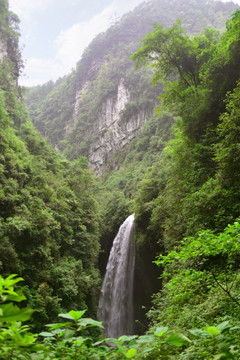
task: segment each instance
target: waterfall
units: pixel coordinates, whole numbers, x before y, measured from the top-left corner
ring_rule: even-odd
[[[108,261],[100,298],[99,303],[98,318],[102,320],[105,328],[105,332],[107,336],[117,338],[121,335],[125,334],[126,335],[133,334],[133,326],[134,322],[133,313],[133,285],[135,261],[135,250],[134,227],[134,216],[132,213],[124,222],[121,226],[117,235],[114,240]]]

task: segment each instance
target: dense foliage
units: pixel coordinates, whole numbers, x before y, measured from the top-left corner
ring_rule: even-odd
[[[17,18],[8,12],[7,1],[0,0],[1,15],[0,30],[3,34],[1,46],[0,73],[0,174],[0,271],[0,359],[155,359],[214,360],[239,359],[240,303],[239,285],[240,223],[239,147],[240,91],[240,11],[235,12],[227,23],[225,32],[221,34],[209,27],[209,23],[222,27],[223,13],[230,11],[228,5],[217,2],[204,2],[201,6],[195,1],[157,1],[146,3],[138,8],[139,14],[144,10],[148,25],[151,19],[146,10],[149,5],[155,11],[169,9],[168,4],[174,5],[178,14],[183,10],[185,30],[193,32],[194,36],[186,35],[180,21],[169,23],[168,12],[164,11],[167,28],[157,23],[142,42],[142,47],[136,52],[134,23],[143,24],[131,14],[94,41],[79,63],[76,71],[63,79],[31,90],[29,95],[30,109],[35,122],[46,136],[54,129],[52,143],[57,143],[67,150],[69,156],[76,159],[70,162],[48,145],[33,128],[25,109],[17,82],[22,65],[17,46],[18,41]],[[94,318],[100,282],[98,266],[100,232],[105,253],[100,259],[100,267],[103,271],[111,244],[112,234],[131,210],[136,214],[138,247],[136,277],[139,283],[135,290],[136,306],[149,305],[146,300],[156,287],[161,290],[155,294],[152,308],[148,313],[150,327],[146,335],[122,336],[118,339],[104,339],[102,323],[84,315],[85,311]],[[131,94],[131,101],[122,113],[122,120],[127,121],[129,115],[143,107],[153,108],[156,102],[156,94],[164,87],[157,110],[131,144],[109,161],[102,182],[94,178],[85,158],[77,157],[87,151],[91,138],[81,139],[82,134],[89,132],[103,101],[110,95],[114,96],[119,80],[123,77]],[[79,81],[84,84],[88,66],[98,53],[100,62],[78,104],[83,111],[75,114],[79,132],[68,129],[68,137],[62,142],[72,109]],[[208,13],[203,19],[207,28],[202,34],[196,34],[202,24],[195,22],[191,27],[186,9],[190,4],[195,6],[195,17],[207,9]],[[127,57],[133,50],[138,69],[133,74],[133,66]],[[160,85],[149,90],[147,86],[150,75]],[[117,52],[112,40],[117,35],[122,46]],[[44,324],[57,319],[57,314],[63,321],[47,325],[47,331],[43,331]],[[156,286],[148,280],[158,276],[161,278]],[[128,44],[123,28],[133,35]],[[136,78],[140,78],[141,87],[134,86]],[[104,44],[110,49],[106,61]],[[157,254],[154,271],[150,265]],[[216,20],[212,11],[222,15]],[[23,287],[18,286],[23,277],[25,281]],[[125,56],[117,62],[122,52]]]
[[[0,62],[0,115],[1,119],[0,128],[0,146],[1,150],[0,161],[0,237],[0,269],[2,274],[18,273],[25,278],[25,292],[31,304],[39,310],[33,315],[36,325],[55,317],[61,309],[74,308],[80,306],[85,309],[88,305],[90,313],[94,316],[96,309],[96,295],[99,290],[100,277],[97,268],[97,262],[99,247],[99,217],[95,197],[96,187],[93,175],[88,168],[86,159],[78,159],[70,163],[49,146],[39,133],[34,130],[24,106],[17,84],[17,79],[21,63],[13,54],[19,54],[17,50],[13,51],[9,44],[17,46],[18,34],[15,33],[15,26],[12,20],[12,14],[8,13],[7,2],[2,0],[0,4],[2,9],[1,18],[6,19],[5,23],[1,23],[2,31],[8,34],[4,49],[4,54]]]
[[[156,39],[165,35],[170,47],[176,47],[172,41],[176,34],[179,39],[177,43],[186,53],[190,52],[192,61],[196,66],[195,70],[189,76],[189,68],[184,69],[184,57],[180,58],[179,64],[172,63],[174,72],[180,67],[179,79],[173,82],[167,82],[167,90],[162,97],[164,106],[169,106],[181,117],[173,127],[174,138],[166,145],[163,156],[158,165],[160,169],[157,175],[158,181],[161,191],[152,204],[150,219],[150,227],[159,224],[162,234],[161,238],[166,248],[170,249],[185,234],[193,234],[197,231],[207,227],[221,230],[239,215],[237,189],[237,185],[234,180],[237,169],[233,164],[231,176],[228,168],[227,177],[231,183],[224,181],[223,172],[226,164],[224,160],[229,152],[229,146],[235,148],[237,139],[234,135],[229,142],[229,134],[230,126],[234,132],[233,117],[237,110],[236,94],[238,93],[239,63],[235,58],[239,50],[238,38],[239,12],[236,12],[227,26],[227,30],[218,42],[209,31],[204,35],[195,37],[191,39],[181,34],[179,23],[167,30],[157,27],[155,31],[151,36]],[[148,52],[152,53],[152,40],[150,36],[146,38],[144,46],[135,56],[140,63],[148,56]],[[144,198],[144,182],[139,191],[139,198],[137,206],[141,208],[141,200],[146,207],[146,202]],[[167,71],[159,64],[162,73],[157,69],[157,75],[169,76],[169,67]],[[190,79],[186,82],[184,80],[192,74],[199,79],[196,84],[192,84]],[[197,59],[202,59],[203,53],[206,60],[197,64]],[[233,70],[224,81],[225,74]],[[209,33],[211,34],[211,44],[208,40]],[[202,43],[207,43],[208,50]],[[166,220],[157,221],[161,217]],[[159,66],[155,61],[154,67]],[[236,196],[233,200],[233,192]],[[228,93],[233,91],[232,96]],[[162,56],[161,61],[165,62]],[[170,59],[166,59],[167,64]]]
[[[172,128],[173,136],[164,149],[162,156],[143,178],[136,196],[136,204],[135,208],[138,227],[141,233],[141,241],[147,243],[149,238],[159,244],[159,249],[162,253],[156,263],[163,268],[163,289],[155,295],[154,306],[149,315],[155,327],[161,324],[179,329],[192,327],[201,328],[210,324],[229,320],[238,330],[239,322],[238,312],[239,306],[239,222],[234,222],[239,216],[239,181],[238,177],[239,107],[239,36],[240,13],[238,10],[227,24],[226,32],[219,38],[214,30],[207,30],[203,35],[190,38],[184,34],[179,22],[165,31],[162,26],[155,24],[154,31],[145,37],[142,48],[132,57],[137,61],[139,66],[151,62],[155,71],[154,81],[164,80],[166,92],[161,97],[159,113],[167,108],[179,116]],[[232,337],[232,353],[221,338],[212,348],[206,340],[206,333],[199,331],[191,331],[199,337],[200,344],[193,344],[176,357],[180,359],[226,359],[238,359],[237,338]],[[160,358],[160,350],[154,358]],[[220,348],[222,353],[218,354]]]
[[[28,321],[34,311],[28,307],[21,308],[15,304],[26,300],[21,288],[16,292],[15,285],[24,279],[11,275],[4,279],[0,275],[0,333],[1,359],[5,360],[12,359],[75,359],[147,359],[195,359],[238,359],[240,354],[239,341],[238,342],[240,326],[231,326],[227,320],[215,325],[190,329],[184,333],[170,330],[168,326],[159,326],[149,334],[140,336],[122,336],[118,339],[110,338],[103,338],[99,331],[91,331],[94,329],[103,330],[102,324],[94,319],[82,317],[86,311],[71,311],[58,315],[63,321],[46,325],[47,331],[33,334],[28,326],[21,323]],[[231,238],[234,230],[227,233]],[[169,263],[169,257],[162,262]],[[175,257],[171,255],[171,263]],[[186,260],[184,254],[181,259]]]

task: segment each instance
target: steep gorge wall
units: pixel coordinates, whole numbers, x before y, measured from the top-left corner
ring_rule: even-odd
[[[7,56],[7,50],[6,46],[2,41],[0,38],[0,60],[1,62],[3,58]]]
[[[92,139],[88,152],[88,157],[90,165],[95,172],[101,174],[108,159],[119,150],[129,143],[139,132],[143,124],[146,122],[149,115],[149,111],[138,109],[140,110],[136,113],[126,117],[123,116],[127,106],[131,101],[130,93],[124,83],[124,79],[121,78],[117,88],[116,96],[108,97],[101,107],[101,109],[92,125]],[[81,111],[80,107],[77,111]]]
[[[90,65],[84,77],[82,75],[82,68],[77,69],[75,77],[75,92],[71,118],[64,130],[64,140],[59,142],[59,148],[63,151],[71,158],[79,157],[84,155],[88,158],[90,166],[98,175],[102,174],[108,161],[119,151],[129,144],[134,137],[140,132],[142,126],[152,114],[157,102],[156,98],[160,90],[160,87],[154,88],[151,87],[151,78],[153,74],[151,68],[135,71],[133,61],[129,59],[130,55],[137,49],[136,45],[132,45],[128,48],[123,45],[121,50],[116,53],[108,60],[102,58],[102,62],[94,60]],[[125,51],[124,58],[120,58],[120,53],[123,48]]]

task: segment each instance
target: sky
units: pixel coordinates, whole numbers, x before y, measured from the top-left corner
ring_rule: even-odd
[[[124,14],[128,12],[145,0],[9,0],[9,4],[10,10],[16,13],[19,17],[21,22],[20,27],[21,36],[20,41],[20,46],[25,66],[24,71],[19,83],[24,86],[33,86],[45,83],[50,80],[55,80],[71,72],[75,67],[77,61],[79,61],[84,50],[98,33],[105,31]]]
[[[33,86],[45,83],[50,80],[55,80],[71,72],[75,67],[77,61],[79,61],[84,50],[98,33],[105,31],[118,20],[123,14],[129,12],[145,0],[9,0],[10,10],[16,13],[19,17],[21,22],[20,27],[21,34],[20,45],[25,67],[23,74],[20,80],[20,84],[24,86]],[[239,4],[240,6],[240,0],[235,0]]]

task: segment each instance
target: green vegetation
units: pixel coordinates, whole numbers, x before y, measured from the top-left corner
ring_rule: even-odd
[[[66,310],[70,306],[73,310],[77,307],[88,308],[90,313],[93,317],[96,312],[96,295],[99,291],[100,279],[97,263],[99,248],[99,222],[100,218],[96,196],[96,185],[92,173],[88,168],[86,159],[80,158],[71,163],[54,151],[33,127],[23,104],[17,83],[17,77],[20,70],[21,61],[15,60],[14,53],[19,54],[6,44],[5,48],[6,54],[0,61],[0,114],[1,118],[0,129],[0,146],[1,150],[0,161],[0,232],[1,236],[0,247],[0,270],[2,275],[17,273],[25,279],[25,287],[24,291],[31,305],[39,310],[33,314],[33,320],[36,327],[41,327],[42,323],[55,318],[59,312]],[[7,20],[2,25],[9,43],[17,45],[18,34],[15,33],[15,26],[6,6],[7,2],[2,0],[1,4],[3,12],[0,16]]]
[[[236,146],[236,141],[235,135],[229,140],[229,130],[236,128],[234,115],[237,110],[236,96],[238,92],[239,66],[235,59],[239,51],[238,42],[236,35],[239,24],[239,12],[236,12],[227,26],[227,30],[218,42],[214,41],[210,44],[207,39],[210,31],[201,36],[197,36],[191,39],[181,34],[181,29],[178,23],[168,30],[157,27],[155,31],[146,38],[144,46],[134,57],[138,59],[139,64],[146,60],[149,52],[153,52],[151,35],[156,42],[159,37],[166,36],[169,45],[175,48],[175,44],[171,43],[173,35],[177,33],[180,50],[182,45],[187,57],[187,48],[189,49],[195,69],[190,71],[192,63],[185,69],[179,57],[179,64],[172,63],[174,72],[179,66],[181,71],[177,80],[173,82],[167,82],[167,89],[162,98],[164,106],[169,106],[182,118],[173,125],[173,139],[169,141],[158,164],[159,170],[155,176],[161,191],[148,200],[152,205],[151,212],[145,225],[150,228],[160,225],[162,234],[159,239],[168,251],[185,235],[191,235],[202,229],[207,228],[221,230],[239,216],[237,196],[233,197],[237,190],[238,186],[234,180],[237,169],[233,165],[231,169],[233,173],[226,169],[226,157]],[[146,207],[145,193],[149,190],[144,181],[140,188],[137,203],[137,211],[141,217],[143,213],[141,209]],[[156,76],[169,76],[169,67],[167,71],[159,64],[161,72],[157,69]],[[224,181],[224,171],[228,171],[227,177],[231,178],[230,183]],[[204,53],[206,61],[197,63],[197,59],[202,59]],[[192,84],[191,75],[193,79],[199,79],[196,84]],[[225,82],[225,74],[232,69],[228,75]],[[207,50],[203,43],[209,44]],[[151,179],[152,183],[154,179],[153,173]],[[159,233],[156,227],[154,233]],[[154,67],[159,66],[155,61]],[[165,59],[161,57],[161,63]],[[230,198],[231,204],[227,204]],[[166,63],[170,62],[167,57]]]
[[[5,274],[18,272],[24,277],[28,285],[26,289],[33,304],[38,304],[39,310],[38,317],[46,319],[72,303],[73,307],[80,303],[86,306],[86,301],[93,289],[98,290],[99,276],[96,267],[99,246],[98,241],[98,226],[97,204],[94,198],[95,187],[93,177],[86,164],[85,160],[80,159],[70,164],[65,159],[58,156],[34,130],[22,108],[17,110],[23,119],[19,128],[15,129],[5,124],[11,120],[1,107],[4,116],[1,126],[1,178],[0,182],[1,224],[1,243],[0,248],[1,272]]]
[[[239,359],[240,314],[240,266],[240,202],[239,161],[240,101],[240,11],[236,11],[227,23],[225,32],[220,33],[208,26],[212,24],[223,30],[223,18],[229,10],[229,5],[216,2],[206,2],[201,6],[195,1],[169,1],[176,6],[176,14],[184,12],[183,29],[180,21],[170,21],[166,10],[165,27],[155,22],[152,30],[142,42],[142,48],[136,49],[134,24],[145,29],[142,23],[133,17],[144,12],[143,23],[149,23],[157,9],[168,9],[166,1],[146,3],[140,6],[136,12],[125,17],[105,34],[100,34],[86,51],[75,72],[58,81],[31,90],[28,96],[29,107],[35,123],[53,144],[57,144],[68,153],[71,162],[50,146],[33,127],[26,111],[17,82],[22,65],[18,47],[18,19],[8,11],[7,1],[0,0],[1,18],[0,24],[2,55],[0,62],[0,235],[0,358],[4,360],[17,359],[159,359],[210,360]],[[103,325],[96,320],[96,309],[101,280],[99,268],[103,273],[113,237],[120,223],[133,210],[136,216],[138,250],[136,272],[141,284],[136,291],[136,314],[140,314],[139,306],[145,305],[149,308],[149,296],[156,290],[148,317],[150,325],[145,335],[122,336],[118,339],[105,339]],[[141,109],[151,112],[155,106],[157,93],[160,101],[155,114],[150,116],[139,135],[126,147],[109,161],[102,180],[95,178],[84,157],[95,134],[90,132],[104,100],[114,95],[122,77],[131,95],[131,101],[121,113],[121,121],[126,121]],[[82,94],[74,120],[72,114],[76,92],[84,82],[97,53],[98,64]],[[201,20],[208,28],[199,35],[200,22],[190,25],[190,16],[195,5],[194,19],[208,9],[208,15]],[[135,51],[133,57],[138,68],[134,74],[132,61],[127,57]],[[150,89],[147,85],[151,76],[158,86]],[[123,29],[127,30],[131,42],[127,42]],[[99,258],[100,242],[104,248]],[[135,86],[136,78],[140,79],[140,86]],[[69,119],[76,121],[74,130]],[[217,19],[213,15],[214,10],[221,17]],[[148,16],[148,5],[152,10]],[[24,286],[18,285],[24,279]]]
[[[238,340],[239,333],[233,334],[239,326],[239,284],[239,224],[237,220],[239,216],[238,156],[238,149],[239,89],[238,81],[240,77],[239,68],[239,33],[240,13],[238,10],[227,24],[227,30],[218,41],[215,31],[207,30],[203,35],[190,38],[184,34],[178,22],[167,30],[156,24],[153,32],[147,35],[140,50],[133,56],[139,66],[153,61],[155,72],[155,80],[164,79],[166,91],[161,97],[159,112],[163,109],[170,109],[180,116],[172,127],[173,137],[166,145],[160,159],[144,176],[137,192],[135,209],[138,227],[141,234],[141,245],[149,243],[149,238],[159,244],[159,256],[156,263],[162,267],[162,289],[154,297],[154,307],[148,314],[155,328],[160,324],[170,326],[178,331],[189,327],[202,329],[214,323],[220,324],[226,321],[234,325],[234,331],[227,334],[225,339],[219,335],[219,339],[215,338],[215,344],[210,345],[204,331],[191,331],[193,335],[199,336],[199,343],[194,343],[175,357],[179,359],[234,359],[239,357]],[[221,333],[221,329],[216,327],[213,336]],[[160,348],[153,358],[160,358]],[[168,81],[174,73],[175,80]]]
[[[63,320],[59,323],[46,325],[47,331],[33,334],[27,325],[23,325],[31,316],[33,310],[27,307],[21,309],[17,304],[26,299],[21,290],[15,291],[14,286],[24,279],[11,275],[4,279],[0,275],[0,333],[1,359],[5,360],[12,359],[75,359],[150,359],[171,359],[175,358],[182,359],[238,359],[240,352],[238,337],[239,338],[240,327],[230,325],[228,321],[221,322],[219,325],[185,330],[186,334],[170,330],[166,326],[157,327],[151,334],[139,336],[122,336],[118,339],[108,338],[102,338],[100,330],[104,329],[101,323],[90,318],[83,317],[86,311],[71,311],[57,315]]]

